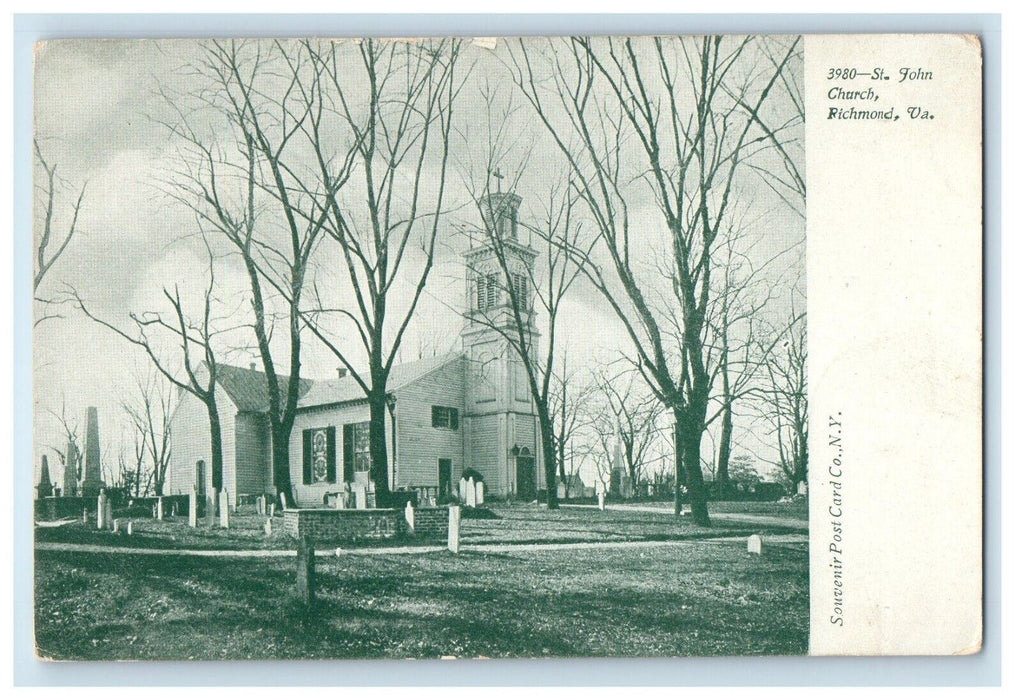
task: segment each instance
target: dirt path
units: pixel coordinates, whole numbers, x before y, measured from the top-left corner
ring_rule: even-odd
[[[808,521],[803,519],[757,514],[735,513],[711,513],[711,519],[718,521],[728,521],[773,527],[780,527],[794,529],[808,532]],[[643,512],[663,514],[673,514],[673,508],[668,506],[606,504],[605,510],[632,512]],[[595,505],[562,504],[561,508],[574,508],[597,509]]]
[[[462,553],[500,553],[546,551],[680,547],[703,543],[716,544],[743,544],[746,538],[742,536],[722,536],[703,539],[674,540],[560,543],[498,544],[463,544],[460,549]],[[35,545],[36,551],[56,551],[90,553],[168,556],[168,555],[222,558],[283,558],[296,556],[295,550],[286,549],[268,550],[207,550],[185,549],[153,549],[82,544],[42,542]],[[369,547],[326,549],[316,549],[316,555],[322,557],[349,555],[400,555],[434,553],[446,551],[446,546],[404,546],[400,547]],[[773,543],[790,546],[807,542],[807,536],[799,534],[786,534],[764,537],[765,546]]]

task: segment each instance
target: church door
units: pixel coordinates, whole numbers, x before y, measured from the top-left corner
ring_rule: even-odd
[[[448,496],[451,492],[451,485],[452,479],[451,475],[452,469],[452,460],[442,458],[438,460],[438,472],[439,496]]]
[[[535,459],[525,448],[520,455],[516,459],[516,475],[517,495],[520,500],[526,500],[530,501],[536,499],[536,482]]]

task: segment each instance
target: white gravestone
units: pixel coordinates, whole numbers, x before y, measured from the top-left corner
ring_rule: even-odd
[[[188,512],[188,525],[193,528],[197,527],[198,506],[197,494],[194,485],[189,493]]]
[[[404,511],[404,515],[407,525],[409,533],[414,533],[415,529],[415,511],[410,499],[406,504]]]
[[[218,490],[213,489],[210,495],[207,496],[206,503],[206,525],[209,527],[213,527],[216,519],[216,506],[219,496]]]
[[[266,536],[272,536],[272,518],[268,518],[265,522],[264,527],[264,532]]]
[[[113,524],[113,531],[116,535],[120,533],[120,519],[114,519]]]
[[[463,502],[467,502],[467,480],[464,478],[462,478],[459,483],[459,500]]]
[[[762,539],[760,535],[755,534],[748,537],[747,551],[752,554],[761,555],[763,546]]]
[[[605,495],[602,490],[597,492],[598,506],[600,511],[603,511],[605,508]]]
[[[96,518],[97,529],[104,530],[105,523],[105,519],[107,498],[105,490],[101,490],[97,498],[97,520]]]
[[[106,502],[105,519],[105,529],[113,529],[112,500],[108,498]]]
[[[158,497],[156,505],[156,519],[162,521],[164,518],[164,514],[163,501],[162,497]]]
[[[281,509],[286,511],[287,507],[287,503],[286,496],[284,492],[280,492],[279,496]]]
[[[130,537],[133,533],[133,521],[129,520],[127,524],[126,530],[126,534]]]
[[[476,505],[480,506],[484,504],[484,482],[480,481],[475,485],[476,499]]]
[[[277,503],[271,502],[269,504],[269,515],[271,518],[275,516],[276,504]]]
[[[476,507],[476,486],[474,477],[469,477],[466,487],[466,497],[465,502],[467,507]]]
[[[220,528],[229,528],[230,524],[230,517],[229,496],[228,492],[225,490],[220,493],[219,500],[219,508]]]
[[[801,496],[807,495],[808,489],[806,481],[800,481],[797,486],[797,494]]]
[[[459,553],[460,543],[460,528],[461,510],[460,506],[453,505],[449,507],[448,547],[449,551],[455,554]]]
[[[558,499],[563,499],[567,497],[567,492],[564,483],[559,481],[557,485],[557,495]]]

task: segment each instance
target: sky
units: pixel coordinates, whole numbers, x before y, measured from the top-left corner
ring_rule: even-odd
[[[201,56],[202,45],[192,40],[160,41],[81,40],[46,42],[35,49],[35,134],[47,162],[57,166],[58,184],[54,230],[66,230],[72,200],[86,188],[76,237],[45,279],[39,295],[50,299],[72,286],[98,315],[125,328],[129,313],[161,308],[163,289],[177,287],[193,309],[206,282],[208,263],[193,213],[172,197],[174,177],[181,165],[182,144],[167,128],[200,83],[187,68]],[[469,244],[463,231],[473,225],[472,189],[484,171],[489,136],[506,103],[514,108],[505,126],[508,145],[503,162],[517,193],[523,196],[521,221],[539,221],[548,184],[565,171],[563,159],[509,82],[507,46],[499,41],[495,49],[466,42],[461,58],[465,81],[457,106],[448,177],[447,212],[441,222],[437,260],[399,359],[414,360],[419,352],[457,348],[466,288],[461,254]],[[49,453],[52,479],[59,482],[59,460],[52,450],[63,442],[57,416],[62,412],[84,432],[86,406],[99,407],[101,439],[108,464],[128,438],[120,404],[129,393],[138,373],[147,371],[146,359],[115,335],[65,306],[58,317],[41,322],[34,331],[34,420],[36,481],[41,455]],[[804,219],[783,205],[759,177],[748,175],[736,185],[744,201],[742,222],[757,242],[752,257],[772,263],[764,273],[769,286],[804,289]],[[610,363],[631,347],[610,307],[588,285],[578,284],[567,299],[559,328],[561,347],[572,366],[583,370]],[[629,189],[637,195],[628,215],[649,276],[666,254],[663,218],[639,175]],[[243,324],[249,314],[244,269],[226,246],[216,247],[215,275],[222,313]],[[313,258],[312,274],[317,286],[338,305],[350,304],[336,248],[324,242]],[[339,361],[312,336],[306,333],[302,359],[304,377],[334,377]],[[238,336],[227,362],[243,366],[258,359],[247,336]],[[403,308],[413,284],[407,275],[397,284],[397,306]],[[436,192],[437,159],[427,161],[426,192]],[[783,293],[767,312],[779,318],[787,312]],[[746,420],[738,432],[762,433],[762,427]],[[642,162],[633,142],[622,151],[636,163]],[[202,122],[213,136],[227,133],[214,122]],[[752,439],[746,449],[762,452],[762,441]],[[483,96],[488,92],[497,96],[489,109]],[[37,205],[36,236],[41,228],[41,211]],[[417,268],[422,256],[411,257],[410,268]]]

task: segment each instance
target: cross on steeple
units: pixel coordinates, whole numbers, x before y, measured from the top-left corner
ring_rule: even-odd
[[[501,181],[505,176],[501,172],[499,166],[496,169],[491,171],[491,175],[497,180],[497,192],[500,193],[501,191]]]

